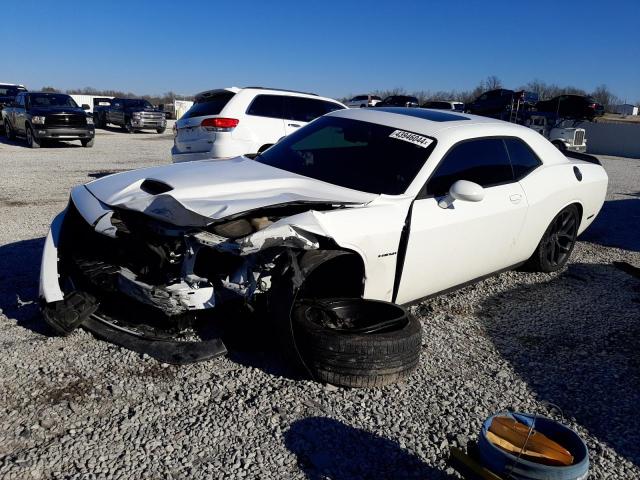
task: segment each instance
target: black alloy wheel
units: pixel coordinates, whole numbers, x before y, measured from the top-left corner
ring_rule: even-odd
[[[578,206],[574,205],[570,205],[564,209],[554,218],[544,234],[536,250],[526,265],[530,270],[549,273],[559,270],[566,264],[571,254],[576,242],[577,233],[580,221]]]
[[[546,250],[546,257],[550,265],[555,266],[561,266],[565,264],[574,246],[577,232],[578,222],[577,214],[574,209],[565,209],[554,219],[547,239]]]

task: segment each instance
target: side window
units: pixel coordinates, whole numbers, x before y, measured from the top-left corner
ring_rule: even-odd
[[[25,106],[25,95],[21,94],[16,97],[16,102],[17,102],[19,106]]]
[[[296,97],[287,97],[288,108],[288,113],[287,118],[293,120],[305,122],[309,122],[323,115],[328,112],[327,107],[324,101],[306,98]]]
[[[485,138],[461,142],[453,147],[441,161],[429,180],[426,187],[426,195],[442,196],[446,194],[453,183],[459,180],[466,180],[474,182],[484,187],[513,181],[513,174],[508,155],[503,140],[498,138]]]
[[[344,109],[342,106],[336,103],[332,102],[322,101],[324,108],[324,114],[334,111]]]
[[[536,168],[542,164],[540,160],[530,147],[521,140],[516,138],[505,138],[504,140],[510,158],[515,180],[519,180],[523,178]]]
[[[257,95],[247,110],[246,114],[250,115],[261,116],[280,119],[285,118],[284,109],[284,97],[277,95]]]

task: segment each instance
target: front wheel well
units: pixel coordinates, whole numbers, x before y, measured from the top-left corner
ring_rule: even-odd
[[[363,259],[357,253],[349,251],[340,251],[324,260],[321,258],[323,254],[332,252],[313,251],[319,260],[311,258],[312,265],[299,290],[298,298],[323,298],[346,297],[355,298],[362,297],[364,290],[365,271]],[[305,261],[304,256],[300,263],[303,269]],[[311,252],[307,252],[307,264],[309,257]]]

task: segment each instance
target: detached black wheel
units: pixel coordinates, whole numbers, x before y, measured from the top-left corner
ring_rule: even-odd
[[[26,133],[26,137],[27,145],[31,148],[40,148],[40,143],[36,137],[35,136],[31,127],[27,125]]]
[[[534,271],[550,273],[559,270],[565,266],[574,248],[580,220],[578,208],[574,205],[570,205],[561,211],[553,220],[545,232],[536,250],[525,266]]]
[[[400,381],[408,377],[417,367],[421,345],[421,328],[419,322],[398,305],[386,302],[358,299],[330,299],[315,301],[303,301],[295,305],[292,311],[292,318],[297,347],[301,357],[315,378],[324,382],[347,387],[377,387]]]

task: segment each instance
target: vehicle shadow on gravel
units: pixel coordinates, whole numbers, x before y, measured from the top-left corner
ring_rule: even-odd
[[[38,285],[40,261],[45,238],[41,238],[26,240],[0,246],[0,307],[5,315],[17,320],[18,325],[30,329],[36,333],[49,336],[53,334],[41,317],[38,307]]]
[[[285,434],[285,445],[297,458],[299,468],[312,480],[330,478],[334,480],[345,480],[367,478],[419,479],[450,479],[457,478],[427,465],[418,457],[400,446],[397,442],[345,424],[339,421],[325,417],[309,417],[294,422]]]
[[[546,283],[526,286],[504,292],[488,299],[482,304],[479,314],[492,341],[504,358],[510,362],[517,374],[527,382],[540,401],[547,401],[560,407],[565,417],[573,418],[594,436],[605,442],[636,465],[640,465],[640,417],[636,414],[640,401],[640,351],[638,343],[640,336],[640,280],[610,264],[572,264],[561,274]],[[599,451],[591,451],[597,456]]]
[[[640,191],[633,194],[626,194],[631,198],[606,201],[603,206],[602,210],[591,225],[579,239],[582,240],[606,246],[619,248],[627,250],[640,252],[640,235],[638,232],[638,225],[640,225]]]
[[[46,149],[69,148],[83,148],[79,143],[72,143],[68,142],[58,141],[49,140],[41,145],[41,149]],[[0,136],[0,144],[21,147],[25,149],[32,149],[27,145],[26,140],[21,138],[17,138],[13,140],[6,139],[6,136]]]

